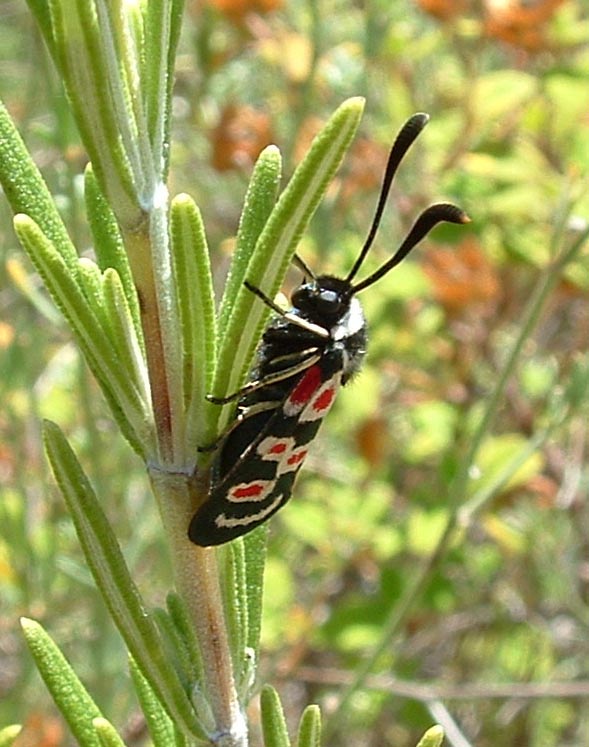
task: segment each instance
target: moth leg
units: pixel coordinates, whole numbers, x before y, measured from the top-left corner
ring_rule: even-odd
[[[238,391],[224,397],[217,397],[213,395],[206,395],[206,399],[210,402],[221,405],[226,404],[254,391],[267,387],[289,378],[308,369],[321,359],[320,353],[314,353],[296,364],[277,372],[270,374],[259,380],[250,382],[243,387]]]
[[[245,287],[262,300],[265,304],[279,315],[291,323],[316,335],[324,339],[329,339],[329,330],[319,325],[308,321],[294,314],[285,311],[280,307],[271,299],[267,296],[258,288],[247,281],[244,282]]]
[[[250,406],[239,408],[237,415],[233,422],[210,444],[197,447],[197,451],[203,453],[211,452],[217,450],[222,441],[236,428],[248,418],[258,414],[262,412],[275,409],[281,405],[280,399],[275,401],[268,401],[256,403]]]
[[[287,363],[291,361],[303,360],[318,353],[320,349],[315,346],[313,347],[307,348],[301,351],[297,351],[292,353],[285,354],[281,356],[277,356],[271,359],[271,362],[273,365],[283,363]]]

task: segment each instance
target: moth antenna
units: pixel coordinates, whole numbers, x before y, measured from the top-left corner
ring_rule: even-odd
[[[310,268],[302,258],[296,253],[293,258],[293,262],[301,271],[305,276],[313,280],[316,280],[316,276]]]
[[[367,237],[358,257],[346,279],[348,283],[354,278],[361,266],[373,242],[377,232],[391,187],[393,179],[402,160],[409,149],[429,120],[429,115],[422,113],[416,113],[407,120],[397,135],[390,152],[387,163],[375,214]]]
[[[352,287],[352,293],[354,294],[373,284],[401,262],[418,243],[440,222],[447,222],[459,224],[469,223],[470,219],[464,211],[455,205],[447,203],[437,203],[429,207],[419,215],[413,226],[395,254],[376,271],[359,283]]]

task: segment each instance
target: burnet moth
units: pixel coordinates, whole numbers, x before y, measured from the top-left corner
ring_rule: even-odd
[[[199,546],[219,545],[249,532],[267,520],[290,499],[294,481],[323,420],[333,403],[340,386],[345,385],[360,368],[366,351],[366,322],[357,294],[372,285],[402,261],[436,224],[443,221],[460,224],[469,222],[469,218],[459,207],[445,203],[434,204],[421,213],[396,253],[364,280],[353,282],[374,240],[394,177],[402,159],[429,119],[426,114],[418,113],[409,118],[395,140],[388,159],[378,203],[368,236],[352,268],[344,279],[328,275],[315,276],[298,255],[294,260],[305,275],[304,282],[291,295],[292,308],[286,313],[260,290],[246,281],[245,286],[276,313],[265,331],[257,355],[257,363],[249,381],[239,392],[225,398],[207,397],[220,405],[237,399],[234,421],[220,441],[213,459],[210,493],[191,520],[188,537]]]

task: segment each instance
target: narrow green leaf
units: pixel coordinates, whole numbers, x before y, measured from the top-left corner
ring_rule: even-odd
[[[162,181],[166,181],[168,172],[170,155],[171,150],[169,146],[170,140],[171,104],[175,77],[174,76],[176,52],[179,43],[184,11],[184,0],[171,0],[170,23],[170,31],[168,49],[168,61],[167,88],[166,97],[167,105],[165,113],[162,141],[164,146],[163,154]]]
[[[22,729],[22,725],[15,724],[13,725],[9,725],[0,729],[0,747],[11,747],[13,743],[20,733]]]
[[[191,682],[198,682],[203,681],[204,676],[201,656],[198,641],[196,637],[194,628],[188,615],[184,601],[181,596],[175,593],[169,593],[167,597],[167,605],[168,613],[179,635],[188,654],[190,665],[189,669]]]
[[[170,38],[170,15],[171,7],[170,3],[163,0],[151,0],[146,6],[144,15],[145,45],[144,66],[142,72],[143,93],[147,118],[149,138],[152,148],[161,152],[163,142],[164,124],[169,119],[168,82],[168,76],[173,75],[173,69],[169,69],[168,51]]]
[[[190,740],[190,745],[186,736],[182,733],[174,726],[174,742],[172,743],[173,747],[193,747],[193,740]]]
[[[123,432],[133,447],[141,454],[151,453],[154,436],[150,402],[143,399],[129,378],[121,372],[116,353],[100,323],[100,319],[90,306],[74,280],[68,268],[49,240],[28,216],[17,215],[14,220],[15,229],[21,243],[33,262],[55,302],[66,318],[89,365],[100,385]]]
[[[261,722],[264,741],[264,747],[290,747],[290,741],[288,735],[286,723],[280,699],[276,690],[269,685],[265,685],[262,689],[260,698],[261,710]]]
[[[246,193],[238,230],[236,245],[220,306],[218,326],[219,339],[223,339],[225,329],[239,291],[243,285],[248,265],[258,239],[276,203],[281,174],[282,162],[280,152],[276,146],[271,145],[263,150],[256,163]]]
[[[93,726],[92,720],[101,716],[100,711],[59,649],[39,623],[23,617],[21,623],[27,644],[39,671],[60,711],[77,741],[83,747],[100,747],[100,743]]]
[[[95,731],[100,743],[101,747],[125,747],[124,741],[110,722],[102,717],[93,719],[93,724]]]
[[[152,613],[153,618],[157,624],[161,639],[166,651],[168,661],[171,663],[185,689],[195,680],[191,679],[192,671],[190,658],[187,649],[183,640],[166,610],[157,607]]]
[[[143,4],[143,34],[144,42],[141,63],[141,80],[144,104],[147,117],[149,136],[154,152],[159,152],[162,166],[161,179],[164,183],[167,178],[170,154],[170,115],[174,78],[175,57],[181,29],[184,5],[184,0],[158,0]]]
[[[442,727],[438,725],[435,725],[427,730],[419,742],[416,747],[441,747],[444,737],[444,731]]]
[[[206,692],[203,688],[200,683],[195,683],[192,688],[191,693],[191,700],[193,704],[195,712],[208,734],[214,734],[216,731],[216,723],[211,704]]]
[[[133,226],[139,225],[142,215],[128,157],[122,146],[122,135],[132,124],[132,115],[126,108],[121,91],[125,84],[118,78],[109,78],[118,68],[118,60],[113,59],[115,46],[110,27],[99,27],[95,5],[89,0],[70,2],[63,0],[51,0],[50,5],[56,55],[80,134],[90,157],[98,182],[122,225]]]
[[[297,747],[320,747],[321,733],[321,714],[318,705],[308,705],[305,709],[301,717],[299,725],[297,741]]]
[[[138,666],[131,657],[129,661],[131,676],[141,709],[145,717],[147,726],[153,743],[153,747],[170,747],[175,744],[173,724],[164,708]]]
[[[14,213],[25,213],[33,219],[56,248],[75,279],[78,272],[78,256],[44,180],[32,159],[2,102],[0,102],[0,183]]]
[[[99,49],[110,87],[111,107],[119,133],[123,151],[127,157],[134,180],[135,193],[142,208],[148,213],[152,210],[155,185],[159,183],[159,173],[162,150],[156,151],[150,142],[147,125],[144,97],[140,86],[142,61],[145,54],[145,49],[141,8],[135,3],[129,3],[124,0],[116,0],[110,3],[99,2],[95,4],[97,15],[97,28],[101,45]],[[137,227],[125,222],[126,229],[133,231]],[[117,205],[112,207],[117,212]]]
[[[49,239],[29,216],[20,214],[15,216],[14,221],[15,230],[22,245],[41,276],[54,301],[69,323],[83,350],[89,352],[89,357],[103,362],[103,368],[117,366],[113,350],[99,323],[99,318],[88,303],[94,295],[91,289],[87,297],[81,292],[92,285],[92,281],[86,277],[86,282],[79,286],[75,279],[78,273],[83,271],[85,266],[76,259],[76,274],[72,273]]]
[[[363,109],[363,98],[352,98],[341,105],[312,143],[310,150],[298,167],[268,219],[258,240],[247,270],[247,279],[271,298],[278,290],[300,239],[346,150],[357,128]],[[240,287],[220,346],[212,392],[218,396],[237,391],[245,379],[269,312],[263,303],[245,288]],[[228,424],[234,406],[223,407],[220,431]],[[213,411],[211,418],[217,419],[221,414]]]
[[[245,561],[243,541],[235,541],[227,544],[220,549],[219,556],[223,575],[221,587],[224,593],[224,601],[225,617],[232,656],[235,679],[238,683],[238,691],[243,692],[242,683],[246,661],[245,644],[248,628],[245,570]]]
[[[102,286],[104,303],[108,326],[111,333],[111,340],[118,353],[118,359],[125,368],[129,377],[135,384],[136,389],[140,391],[142,400],[146,402],[150,402],[150,388],[146,363],[143,356],[141,348],[123,286],[116,270],[110,268],[105,271]]]
[[[117,4],[119,11],[116,17],[122,18],[120,11],[124,9],[128,32],[129,42],[126,43],[133,48],[136,55],[139,66],[137,71],[140,82],[143,82],[146,52],[145,35],[145,20],[144,15],[147,10],[146,6],[150,3],[128,3],[123,0],[117,0]],[[141,97],[145,107],[145,98],[142,90]]]
[[[246,645],[257,654],[259,647],[263,606],[263,584],[269,527],[267,523],[247,534],[244,538],[245,563],[246,575],[248,634]]]
[[[26,0],[28,6],[38,25],[40,30],[52,56],[55,57],[55,51],[50,13],[48,0]]]
[[[107,326],[109,321],[104,308],[104,302],[102,288],[102,275],[98,266],[91,259],[85,258],[79,259],[79,281],[82,291],[88,302],[88,304],[99,320],[100,327],[103,331]]]
[[[87,216],[94,243],[94,248],[98,265],[103,272],[108,268],[112,268],[116,270],[124,287],[126,299],[132,314],[135,328],[142,347],[143,343],[138,299],[122,237],[114,214],[103,195],[90,164],[85,170],[85,199]]]
[[[129,573],[119,546],[114,534],[88,480],[60,429],[53,423],[45,420],[43,433],[46,451],[56,480],[67,504],[90,571],[130,652],[171,716],[186,731],[204,739],[204,732],[200,727],[176,673],[165,655],[160,637],[152,618],[148,616],[138,591]]]
[[[205,398],[210,391],[215,354],[215,309],[212,279],[205,234],[200,212],[189,195],[179,195],[172,201],[170,231],[181,323],[181,347],[183,351],[185,399],[188,407],[186,444],[196,457],[197,447],[210,442],[215,434],[202,432],[202,410],[207,404]]]

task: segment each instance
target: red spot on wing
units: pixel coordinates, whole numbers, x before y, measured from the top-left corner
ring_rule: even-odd
[[[303,449],[297,452],[296,452],[289,456],[286,463],[290,466],[295,466],[300,464],[305,458],[308,452],[308,449]]]
[[[334,401],[340,385],[341,379],[341,370],[336,370],[332,376],[325,379],[319,389],[311,399],[305,406],[299,417],[301,423],[322,420],[331,407]]]
[[[263,493],[267,486],[263,483],[250,483],[250,484],[237,487],[231,491],[232,500],[245,500],[258,497]]]
[[[315,400],[312,405],[313,409],[317,412],[320,413],[328,409],[331,405],[335,396],[335,388],[331,387],[332,388],[325,389]]]
[[[294,448],[295,442],[293,437],[276,438],[272,436],[268,436],[261,440],[256,450],[263,460],[277,462],[281,462]]]
[[[318,365],[314,365],[307,371],[292,392],[289,398],[289,403],[294,406],[298,406],[306,404],[321,384],[321,371]]]

